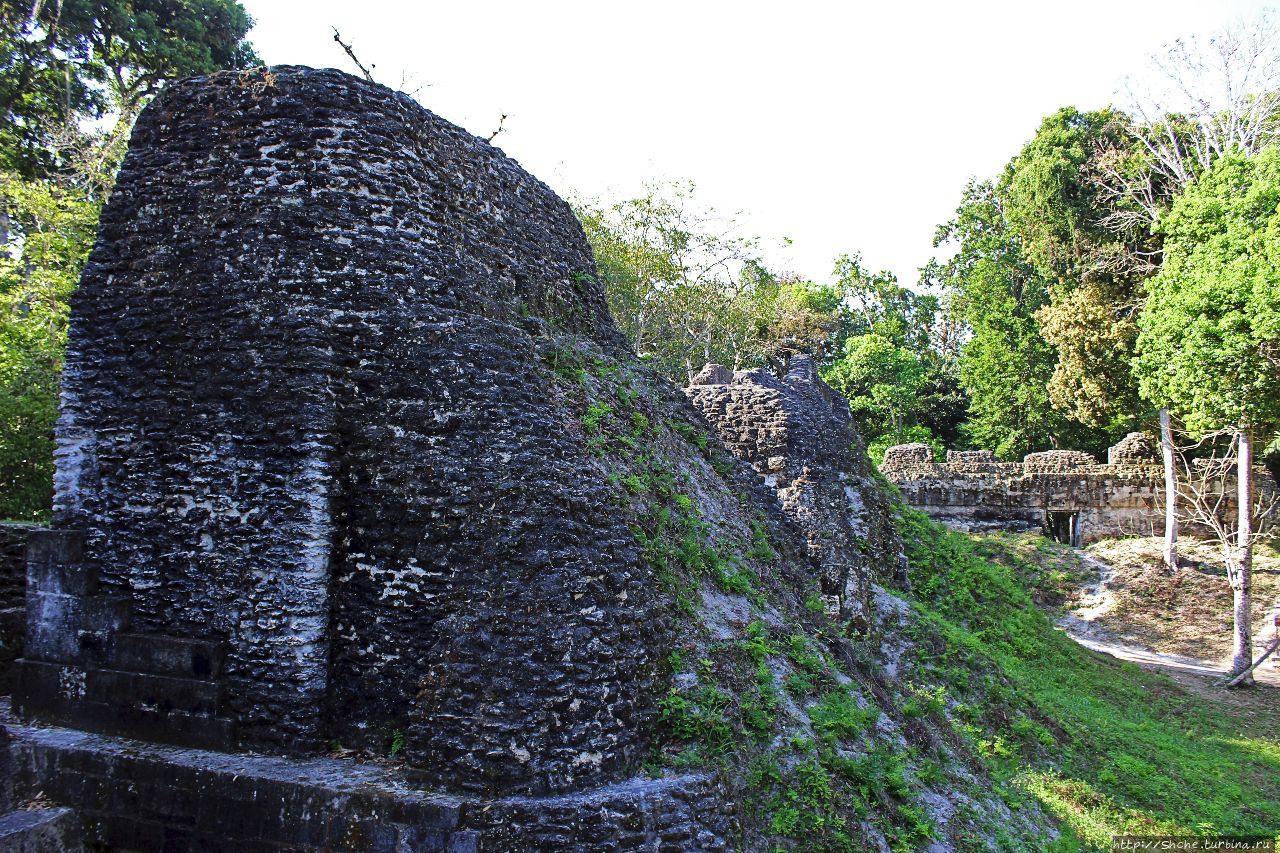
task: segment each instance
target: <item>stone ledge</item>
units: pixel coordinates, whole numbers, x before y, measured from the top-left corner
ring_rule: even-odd
[[[55,803],[73,808],[82,817],[86,842],[107,844],[120,851],[160,849],[279,850],[464,851],[639,849],[673,846],[710,850],[730,848],[738,821],[717,778],[701,774],[659,779],[639,778],[582,792],[543,797],[467,798],[415,788],[401,767],[327,758],[301,759],[170,747],[76,730],[15,723],[0,706],[0,718],[9,729],[19,798],[40,791]]]
[[[38,809],[18,809],[0,815],[0,851],[12,851],[16,853],[68,853],[82,849],[78,822],[72,810],[65,808],[42,808]]]

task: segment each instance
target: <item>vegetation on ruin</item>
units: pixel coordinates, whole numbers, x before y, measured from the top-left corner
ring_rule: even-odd
[[[1035,536],[970,536],[945,530],[913,510],[898,505],[899,522],[910,560],[912,591],[899,593],[907,603],[898,683],[888,695],[862,637],[850,645],[816,605],[788,590],[781,573],[790,556],[777,551],[761,521],[735,517],[734,501],[708,494],[704,475],[681,476],[680,459],[691,453],[722,477],[730,468],[711,464],[723,450],[689,425],[652,418],[656,377],[641,363],[620,364],[564,346],[547,350],[565,391],[575,399],[582,424],[624,506],[641,520],[632,532],[668,592],[683,630],[662,663],[673,685],[658,703],[658,745],[648,764],[652,774],[713,771],[741,786],[741,800],[782,849],[860,850],[871,826],[896,850],[917,850],[933,840],[1010,850],[1105,850],[1113,834],[1274,834],[1280,819],[1280,741],[1267,721],[1237,716],[1213,697],[1081,647],[1054,626],[1051,616],[1083,581],[1089,569],[1068,549]],[[996,793],[1013,814],[1043,808],[1061,824],[1060,838],[1029,835],[992,814],[965,805],[945,829],[934,824],[925,802],[939,790],[965,801],[979,790],[964,768],[993,779]]]

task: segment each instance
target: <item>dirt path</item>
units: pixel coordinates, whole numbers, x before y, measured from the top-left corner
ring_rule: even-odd
[[[1112,610],[1116,602],[1108,585],[1114,573],[1112,565],[1087,554],[1079,553],[1081,561],[1097,570],[1097,578],[1081,588],[1075,609],[1063,613],[1055,620],[1056,626],[1077,642],[1090,649],[1152,669],[1198,677],[1197,681],[1205,679],[1218,679],[1226,674],[1227,668],[1223,663],[1164,653],[1145,647],[1122,642],[1095,621]],[[1280,689],[1280,672],[1274,656],[1256,670],[1254,674],[1257,683]],[[1262,653],[1266,646],[1257,640],[1270,640],[1265,638],[1255,638],[1257,655]]]

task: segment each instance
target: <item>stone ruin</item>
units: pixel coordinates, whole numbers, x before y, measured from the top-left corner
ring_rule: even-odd
[[[1138,432],[1130,432],[1122,440],[1108,450],[1108,464],[1113,465],[1144,466],[1162,465],[1159,443],[1146,433]]]
[[[396,93],[337,72],[281,67],[247,74],[223,73],[170,86],[141,116],[74,301],[58,425],[53,526],[28,538],[26,645],[17,667],[13,709],[24,719],[213,750],[314,755],[331,742],[383,745],[390,737],[418,780],[462,796],[554,796],[632,779],[646,756],[660,654],[672,634],[651,573],[621,513],[601,513],[613,496],[544,368],[534,339],[550,325],[608,357],[627,352],[594,275],[594,259],[570,206],[500,152]],[[160,849],[201,796],[203,767],[179,759],[158,774],[104,746],[90,758],[34,728],[20,745],[28,786],[85,811],[101,842],[124,849]],[[277,835],[330,845],[363,816],[367,832],[397,832],[380,801],[347,810],[341,827],[305,823],[344,795],[327,782],[291,786],[243,766],[221,794],[305,805]],[[594,808],[613,808],[633,824],[606,837],[679,835],[722,820],[696,781],[598,794]],[[456,804],[408,794],[397,808],[434,834],[422,849],[466,849],[477,826],[496,821],[515,834],[535,808],[518,799],[463,820]],[[83,788],[86,774],[98,784],[152,792],[170,821],[149,822]],[[180,847],[226,830],[211,823],[186,832]]]
[[[898,749],[911,737],[940,756],[947,733],[897,712],[896,659],[882,669],[874,654],[903,655],[908,606],[878,584],[906,585],[901,545],[845,404],[798,358],[784,378],[708,365],[684,395],[635,361],[608,312],[589,246],[569,206],[499,151],[389,90],[335,71],[282,67],[192,79],[169,87],[141,114],[73,305],[57,439],[52,529],[0,529],[0,616],[25,622],[21,645],[1,635],[0,675],[13,679],[12,713],[0,706],[0,842],[31,850],[449,851],[773,849],[767,816],[745,808],[733,773],[647,764],[668,745],[657,737],[659,700],[696,672],[675,672],[671,652],[741,637],[752,617],[807,634],[844,662],[845,680],[884,713],[866,737]],[[662,514],[623,482],[660,456],[716,544],[764,539],[763,556],[734,552],[755,597],[692,585],[677,596],[639,537]],[[1049,823],[1035,808],[1016,816],[996,795],[974,788],[975,769],[938,765],[967,811],[932,793],[938,823],[969,839],[976,814],[1021,838],[1041,838]],[[630,409],[612,438],[588,418],[585,387]],[[851,824],[887,845],[872,815]],[[778,711],[810,726],[804,711],[789,701]],[[816,590],[839,629],[809,605]],[[640,436],[647,455],[625,458]],[[25,591],[17,556],[25,543]]]
[[[779,498],[783,510],[804,533],[810,555],[821,570],[821,589],[830,614],[862,631],[869,627],[871,582],[888,580],[906,588],[905,557],[881,492],[873,485],[870,465],[853,424],[847,401],[818,377],[815,363],[807,356],[792,357],[788,371],[780,380],[764,368],[734,372],[719,364],[709,364],[695,376],[685,392],[735,455],[748,461]]]
[[[624,346],[598,288],[582,289],[575,279],[594,265],[569,205],[493,149],[391,92],[331,74],[280,69],[265,76],[222,75],[173,88],[140,121],[75,301],[58,426],[53,531],[33,535],[29,560],[35,570],[19,709],[80,725],[221,748],[314,749],[335,736],[381,738],[389,726],[405,730],[405,751],[424,775],[468,789],[546,794],[618,776],[638,762],[637,703],[652,690],[653,662],[640,639],[653,635],[645,570],[624,526],[590,516],[606,498],[603,484],[582,475],[587,451],[559,428],[518,305],[541,317],[565,308],[564,325],[616,353]],[[456,714],[455,708],[520,708],[515,714]]]
[[[27,525],[15,524],[0,524],[0,695],[7,695],[11,689],[13,662],[21,657],[26,617],[25,596],[26,578],[25,557],[27,536],[31,528]]]
[[[1027,454],[1022,462],[999,462],[991,451],[947,451],[946,463],[935,463],[932,449],[926,444],[898,445],[887,450],[880,471],[898,486],[907,502],[940,522],[959,529],[977,531],[991,530],[1040,531],[1066,544],[1081,546],[1106,537],[1161,535],[1164,527],[1164,478],[1158,442],[1146,434],[1132,432],[1108,451],[1108,464],[1101,464],[1090,454],[1078,451],[1054,450]],[[1272,478],[1260,471],[1260,488],[1274,489]],[[1234,496],[1228,495],[1223,509],[1233,512]]]

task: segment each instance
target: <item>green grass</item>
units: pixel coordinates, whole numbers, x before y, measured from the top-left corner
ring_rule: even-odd
[[[945,649],[921,664],[966,700],[956,717],[973,719],[960,724],[1001,781],[1033,795],[1065,824],[1068,845],[1105,849],[1114,834],[1277,835],[1280,831],[1280,732],[1252,734],[1219,703],[1188,692],[1172,680],[1082,648],[1060,632],[1034,603],[1010,560],[996,561],[990,539],[977,548],[967,536],[944,530],[914,510],[902,510],[901,529],[911,563],[911,577],[922,621],[945,639]],[[983,660],[996,671],[975,678]]]

